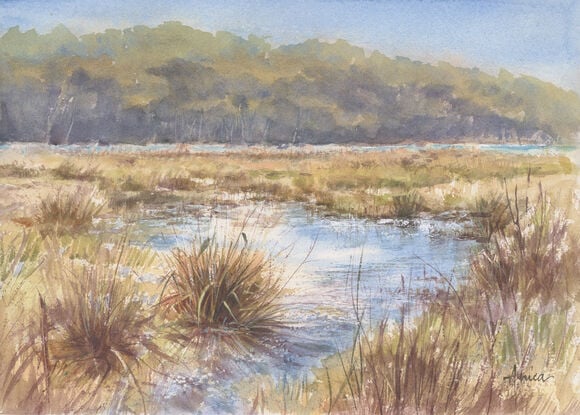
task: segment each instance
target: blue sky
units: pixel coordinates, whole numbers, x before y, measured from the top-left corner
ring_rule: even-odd
[[[169,1],[147,0],[56,0],[52,1],[24,0],[0,0],[0,35],[11,27],[18,25],[24,30],[35,28],[40,32],[45,32],[61,22],[77,34],[99,31],[109,27],[124,28],[139,24],[156,25],[169,20],[177,20],[194,27],[208,31],[226,30],[244,36],[251,34],[268,37],[273,44],[294,43],[315,37],[330,41],[340,38],[371,50],[377,49],[390,56],[406,56],[427,62],[448,61],[459,66],[476,67],[494,73],[502,67],[516,73],[526,73],[580,92],[580,0],[463,0],[366,0],[297,0],[291,1],[269,0],[177,0]]]

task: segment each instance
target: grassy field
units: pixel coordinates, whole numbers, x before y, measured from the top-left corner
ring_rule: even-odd
[[[6,151],[0,155],[0,176],[3,180],[6,197],[0,208],[18,210],[24,216],[30,213],[21,208],[33,205],[30,195],[53,194],[56,189],[90,184],[108,196],[108,209],[113,211],[166,204],[193,203],[212,204],[259,200],[307,202],[312,207],[333,214],[348,214],[373,218],[413,216],[421,212],[440,212],[457,209],[474,210],[477,198],[496,192],[503,193],[502,187],[506,179],[512,185],[541,179],[548,188],[567,189],[574,184],[576,168],[568,157],[555,155],[537,156],[468,150],[441,150],[411,151],[404,149],[386,152],[360,154],[352,151],[318,152],[309,149],[283,150],[251,149],[228,153],[189,153],[186,147],[173,151],[129,153],[104,153],[83,154],[50,152],[41,150],[22,153]]]
[[[195,240],[189,248],[174,250],[170,256],[132,245],[130,232],[103,237],[103,219],[143,217],[168,205],[185,209],[188,204],[216,205],[251,203],[256,200],[302,202],[324,214],[406,219],[443,213],[452,220],[465,211],[475,225],[470,236],[481,241],[481,249],[471,257],[466,283],[458,287],[451,283],[431,297],[417,318],[402,308],[400,320],[385,320],[370,327],[364,323],[364,310],[353,300],[357,326],[352,347],[326,359],[311,379],[295,382],[258,376],[237,387],[249,413],[574,413],[580,409],[578,384],[580,360],[576,345],[579,259],[577,169],[566,155],[526,156],[467,150],[394,151],[381,153],[329,152],[251,149],[227,154],[191,154],[180,148],[163,152],[74,154],[44,149],[21,152],[6,150],[0,153],[0,344],[0,411],[11,413],[115,412],[161,412],[158,385],[168,381],[176,367],[196,367],[218,357],[202,355],[204,351],[227,347],[234,354],[261,347],[283,325],[282,286],[277,259],[253,246],[242,231],[233,240],[223,235]]]

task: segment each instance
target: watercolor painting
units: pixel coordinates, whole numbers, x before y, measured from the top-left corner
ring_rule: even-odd
[[[580,414],[580,149],[580,2],[573,0],[531,1],[303,0],[289,1],[197,0],[1,0],[0,5],[0,414],[108,413],[163,414]]]

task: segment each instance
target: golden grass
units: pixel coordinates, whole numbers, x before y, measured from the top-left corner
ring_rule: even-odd
[[[65,295],[59,303],[48,311],[47,319],[51,328],[46,332],[47,360],[50,365],[52,388],[59,389],[76,387],[79,392],[78,398],[70,402],[58,402],[76,410],[88,410],[99,406],[97,398],[101,399],[107,385],[111,386],[123,381],[130,384],[143,395],[143,386],[138,377],[138,372],[143,364],[143,358],[147,351],[156,349],[149,335],[152,316],[144,313],[144,303],[130,279],[123,279],[108,270],[97,267],[87,267],[79,274],[73,274],[64,288]],[[145,397],[142,410],[146,411]]]
[[[32,221],[39,228],[41,235],[46,235],[52,233],[59,235],[68,234],[78,234],[85,232],[91,228],[93,220],[98,215],[105,205],[105,200],[94,187],[80,186],[73,190],[65,190],[59,189],[53,194],[41,200]]]
[[[15,284],[21,276],[13,276],[9,291],[0,297],[0,308],[3,317],[0,322],[0,336],[5,354],[0,352],[0,370],[2,374],[0,385],[0,408],[10,413],[54,413],[118,411],[147,412],[151,401],[148,396],[153,368],[159,365],[161,360],[171,362],[170,358],[155,344],[152,308],[146,309],[146,294],[133,279],[133,273],[151,263],[150,253],[130,247],[124,238],[108,244],[93,240],[77,239],[64,244],[53,236],[43,241],[44,262],[35,267],[36,274],[30,282]],[[20,256],[21,260],[35,264],[31,259]],[[36,249],[38,243],[26,241]],[[31,265],[24,263],[22,270],[28,269]]]
[[[436,212],[449,209],[470,209],[484,249],[472,258],[468,285],[443,292],[415,320],[404,314],[400,323],[385,322],[373,328],[360,325],[353,348],[329,358],[316,374],[316,382],[278,383],[262,379],[251,395],[251,409],[287,413],[419,413],[512,412],[518,410],[541,413],[574,406],[572,361],[579,358],[573,340],[576,330],[570,316],[578,298],[577,272],[580,249],[575,236],[579,223],[570,223],[554,206],[572,209],[574,200],[568,193],[577,183],[574,167],[566,157],[506,155],[473,151],[398,151],[372,154],[258,151],[251,150],[230,154],[189,154],[185,152],[78,155],[40,153],[0,166],[6,198],[0,201],[0,220],[4,230],[24,225],[24,234],[6,233],[0,242],[1,317],[0,340],[4,347],[0,354],[0,410],[7,412],[36,412],[127,410],[142,412],[155,404],[147,393],[155,382],[149,366],[156,368],[174,342],[189,343],[207,331],[220,332],[220,348],[231,332],[255,340],[279,328],[283,311],[277,302],[281,287],[270,258],[246,245],[243,239],[221,243],[199,240],[188,250],[174,250],[159,305],[164,312],[155,314],[156,326],[143,303],[143,284],[135,284],[129,276],[115,273],[119,268],[137,272],[145,264],[152,267],[152,258],[136,260],[140,253],[125,243],[110,250],[99,244],[96,236],[88,233],[95,217],[103,213],[108,198],[111,208],[160,205],[176,201],[216,204],[233,199],[242,200],[302,201],[334,213],[348,213],[370,217],[411,217],[425,211]],[[505,382],[515,364],[517,373],[543,372],[556,377],[540,388],[525,381]],[[540,177],[553,196],[550,202],[543,189],[530,187],[531,180]],[[147,285],[148,295],[161,294],[161,286]],[[152,340],[153,334],[162,338],[163,351]],[[521,194],[503,193],[517,184]],[[178,329],[168,335],[159,324]],[[31,195],[42,200],[39,205],[29,203]],[[82,183],[95,180],[100,190]],[[55,192],[55,178],[62,190]]]
[[[29,413],[43,410],[42,391],[46,377],[39,358],[36,337],[39,328],[37,308],[30,313],[28,307],[31,301],[38,306],[37,297],[29,294],[35,285],[31,281],[36,274],[44,259],[40,252],[40,238],[32,232],[26,231],[15,234],[3,234],[0,243],[0,342],[1,346],[0,351],[0,411],[7,412]]]
[[[249,149],[225,153],[190,153],[185,149],[161,152],[77,154],[51,153],[43,149],[21,160],[14,155],[19,170],[51,171],[68,186],[95,179],[100,188],[114,200],[113,208],[144,206],[161,202],[169,194],[175,199],[187,202],[211,204],[226,200],[234,195],[239,199],[307,202],[335,213],[347,213],[369,217],[387,217],[396,215],[396,200],[402,196],[413,193],[421,197],[420,211],[438,212],[451,209],[465,209],[474,206],[476,197],[483,193],[477,188],[488,187],[490,192],[502,186],[504,179],[511,181],[542,178],[545,183],[556,177],[574,177],[575,167],[568,157],[559,155],[547,155],[536,156],[479,151],[474,149],[413,151],[402,149],[377,153],[357,153],[353,151],[317,152],[306,148],[298,151],[284,150]],[[51,177],[41,174],[33,186],[43,188],[51,181]],[[10,180],[19,184],[16,171]]]
[[[214,238],[194,242],[190,251],[175,248],[170,259],[171,272],[166,277],[166,287],[160,301],[160,305],[170,319],[174,320],[186,338],[192,339],[213,330],[224,333],[230,332],[235,335],[258,338],[270,334],[281,325],[281,308],[278,302],[281,292],[280,277],[276,272],[270,259],[261,252],[253,249],[249,246],[244,232],[236,239],[229,242],[218,243]]]

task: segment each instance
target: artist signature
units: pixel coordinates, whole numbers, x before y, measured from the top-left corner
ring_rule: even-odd
[[[512,371],[509,376],[504,376],[502,380],[515,384],[516,381],[525,382],[537,382],[544,383],[554,378],[555,376],[543,373],[538,373],[528,374],[518,370],[516,365],[514,365]]]

